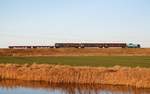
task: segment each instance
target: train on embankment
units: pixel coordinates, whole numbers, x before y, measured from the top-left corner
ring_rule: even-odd
[[[136,44],[130,43],[129,44],[125,43],[55,43],[55,45],[53,46],[48,45],[50,46],[10,46],[7,48],[14,49],[30,49],[45,48],[141,48],[141,45],[140,44]]]

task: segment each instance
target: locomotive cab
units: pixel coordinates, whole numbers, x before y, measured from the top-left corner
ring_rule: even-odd
[[[129,48],[141,48],[140,44],[136,44],[130,43],[126,46]]]

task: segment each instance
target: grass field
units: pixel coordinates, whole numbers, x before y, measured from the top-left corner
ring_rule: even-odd
[[[1,56],[0,59],[0,63],[4,63],[2,64],[8,63],[23,64],[27,63],[30,64],[34,63],[41,64],[59,64],[64,65],[81,66],[100,66],[111,67],[117,65],[133,67],[139,66],[140,67],[150,67],[150,57],[148,56],[69,56],[53,57],[54,56],[46,57],[13,57],[5,56]]]

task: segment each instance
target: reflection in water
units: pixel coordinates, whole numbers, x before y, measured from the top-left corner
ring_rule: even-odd
[[[27,81],[5,80],[1,80],[0,83],[0,94],[34,94],[32,93],[37,94],[150,94],[150,89],[138,89],[133,87],[119,86],[103,85],[87,85],[67,84],[50,84],[46,82],[33,82]]]

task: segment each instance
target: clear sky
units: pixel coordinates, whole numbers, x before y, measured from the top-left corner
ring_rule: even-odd
[[[52,44],[56,42],[115,42],[138,43],[142,44],[142,46],[146,47],[150,47],[150,0],[0,0],[0,47],[6,47],[9,45],[47,45]]]

